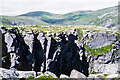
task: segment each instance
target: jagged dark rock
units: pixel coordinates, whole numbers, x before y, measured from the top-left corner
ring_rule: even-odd
[[[103,72],[104,66],[106,64],[116,64],[119,62],[120,54],[119,56],[120,48],[120,41],[118,37],[111,33],[101,32],[103,31],[97,31],[83,30],[81,34],[80,35],[80,31],[76,30],[59,33],[53,33],[55,34],[49,33],[47,33],[47,34],[41,31],[36,33],[36,32],[29,30],[22,31],[16,28],[8,29],[4,27],[1,28],[2,33],[3,45],[3,50],[2,54],[3,58],[2,64],[3,63],[2,67],[5,68],[9,69],[10,68],[15,68],[18,70],[28,71],[43,72],[49,71],[57,75],[58,78],[61,74],[64,74],[68,76],[70,76],[71,71],[74,69],[82,73],[87,77],[91,72]],[[102,49],[106,48],[106,45],[109,51],[105,51],[101,50],[102,47]],[[100,54],[94,53],[97,51],[97,49]],[[98,70],[97,68],[101,68],[101,71],[100,69]],[[112,45],[113,47],[110,46]]]

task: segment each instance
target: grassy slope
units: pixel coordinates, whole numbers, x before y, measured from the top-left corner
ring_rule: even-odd
[[[5,24],[10,25],[17,25],[15,24],[20,25],[34,25],[34,24],[38,25],[42,24],[40,25],[46,25],[48,24],[42,21],[37,19],[38,18],[29,17],[23,16],[25,17],[21,16],[2,16],[2,20],[0,21],[4,24],[2,25],[7,25]]]
[[[118,10],[116,6],[114,7],[112,7],[99,10],[95,11],[77,11],[65,14],[53,14],[48,12],[44,12],[40,11],[32,12],[18,16],[3,16],[2,19],[3,24],[10,24],[10,26],[12,22],[18,25],[52,25],[50,24],[57,25],[92,25],[101,26],[112,27],[118,25],[117,19],[118,13],[117,15],[118,11],[116,10]]]
[[[71,20],[72,21],[67,20],[59,24],[66,24],[77,25],[75,24],[79,25],[83,24],[84,25],[93,25],[91,24],[98,26],[104,26],[111,27],[115,25],[118,25],[118,18],[117,20],[118,14],[118,13],[117,9],[118,11],[117,7],[113,7],[109,8],[103,9],[95,11],[94,11],[83,16],[75,16],[79,19],[77,19],[73,21]]]

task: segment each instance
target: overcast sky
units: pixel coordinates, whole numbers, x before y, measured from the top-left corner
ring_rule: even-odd
[[[100,1],[96,0],[0,0],[0,15],[9,15],[14,16],[12,15],[17,15],[33,11],[45,11],[58,14],[63,14],[74,11],[81,10],[96,10],[109,7],[118,5],[119,0],[98,0]]]

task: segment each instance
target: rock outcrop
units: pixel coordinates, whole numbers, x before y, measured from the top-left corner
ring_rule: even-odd
[[[94,72],[99,73],[112,74],[108,71],[110,70],[103,70],[106,68],[107,69],[109,65],[109,69],[113,69],[115,67],[113,75],[114,74],[118,74],[120,72],[116,69],[119,67],[114,66],[115,65],[119,63],[120,55],[120,34],[102,31],[84,30],[78,29],[74,29],[69,31],[58,33],[46,33],[42,31],[36,32],[33,31],[29,29],[21,30],[17,28],[12,28],[8,29],[4,27],[1,27],[2,34],[3,38],[2,63],[2,67],[7,69],[12,68],[10,69],[14,68],[18,70],[28,71],[43,72],[49,71],[55,74],[59,77],[62,74],[66,74],[64,75],[70,76],[71,71],[74,69],[80,72],[86,76],[86,78],[89,74]]]
[[[75,70],[72,70],[70,76],[72,78],[85,78],[87,77],[83,74]]]

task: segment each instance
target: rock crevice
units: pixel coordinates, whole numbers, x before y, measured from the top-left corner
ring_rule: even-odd
[[[115,36],[114,34],[110,33],[109,34],[105,32],[95,31],[85,30],[81,30],[81,33],[79,30],[75,30],[66,32],[56,33],[47,33],[47,34],[41,31],[36,33],[36,32],[29,30],[25,30],[23,31],[16,28],[8,29],[4,27],[1,28],[3,39],[3,48],[2,55],[3,59],[2,63],[3,63],[2,67],[5,68],[16,68],[17,70],[32,71],[32,70],[38,72],[44,72],[48,71],[52,72],[58,76],[59,76],[62,74],[64,74],[70,76],[71,71],[74,69],[82,73],[86,76],[87,76],[92,72],[102,72],[102,69],[101,71],[97,69],[98,66],[101,67],[106,64],[117,64],[119,61],[120,55],[119,57],[120,49],[120,44],[119,36]],[[109,51],[102,52],[100,53],[101,48],[108,45],[112,45],[114,47],[110,49],[110,50],[107,48]],[[95,55],[94,54],[98,49],[99,47],[99,54]],[[89,51],[87,46],[86,48],[86,45],[90,47]],[[94,51],[91,50],[95,49],[94,50]]]

